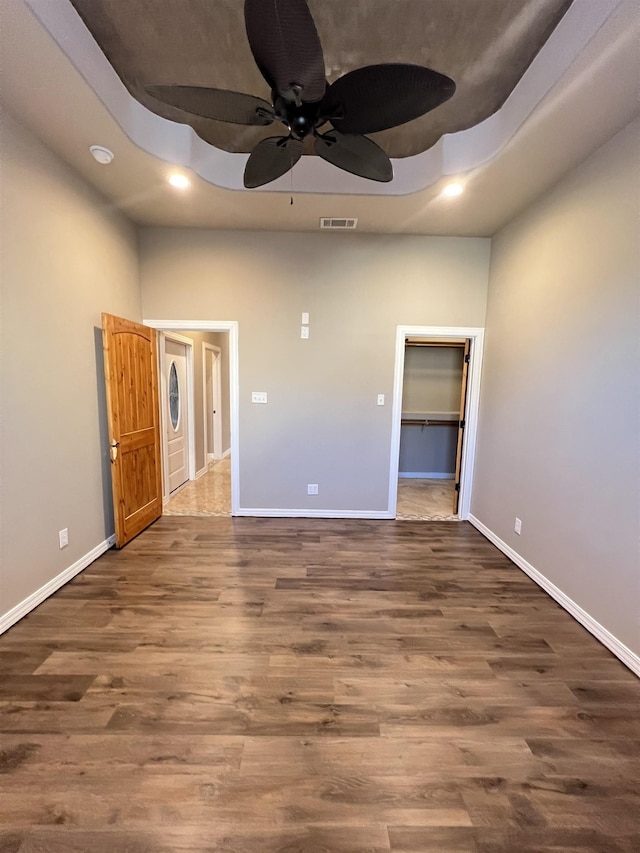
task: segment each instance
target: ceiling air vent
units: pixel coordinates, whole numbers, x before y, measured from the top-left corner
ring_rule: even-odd
[[[320,218],[320,229],[345,230],[354,230],[357,228],[358,218],[337,218],[334,217],[330,218]]]

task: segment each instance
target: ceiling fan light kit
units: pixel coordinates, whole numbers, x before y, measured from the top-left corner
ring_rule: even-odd
[[[327,162],[354,175],[383,183],[393,179],[392,163],[386,152],[366,135],[398,126],[426,114],[452,97],[457,86],[447,75],[419,65],[399,63],[371,65],[351,71],[329,84],[325,77],[325,61],[321,43],[306,0],[244,0],[245,26],[250,47],[258,68],[271,89],[271,103],[259,97],[222,89],[176,85],[149,86],[145,89],[152,97],[182,111],[187,115],[246,125],[267,126],[279,121],[288,130],[287,135],[274,135],[259,142],[249,156],[244,173],[244,187],[257,189],[287,173],[302,156],[304,139],[313,135],[315,153]]]

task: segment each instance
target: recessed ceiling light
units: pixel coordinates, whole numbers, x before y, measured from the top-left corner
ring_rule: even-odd
[[[455,197],[460,195],[464,192],[464,188],[462,184],[458,182],[452,182],[444,187],[441,193],[442,196],[449,197]]]
[[[114,157],[114,153],[104,146],[96,145],[91,145],[89,149],[92,155],[97,162],[104,165],[111,163]]]
[[[190,186],[190,182],[188,178],[184,175],[179,173],[173,173],[168,178],[169,183],[174,187],[180,189],[185,189]]]

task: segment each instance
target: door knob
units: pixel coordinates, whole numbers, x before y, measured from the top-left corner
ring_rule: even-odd
[[[110,458],[112,463],[116,462],[118,451],[118,447],[120,446],[120,442],[114,440],[110,442]]]

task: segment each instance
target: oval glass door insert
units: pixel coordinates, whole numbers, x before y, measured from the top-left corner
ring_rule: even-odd
[[[177,431],[179,422],[180,406],[180,397],[177,371],[175,362],[172,361],[169,373],[169,406],[170,418],[173,430]]]

